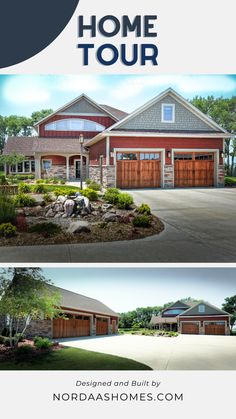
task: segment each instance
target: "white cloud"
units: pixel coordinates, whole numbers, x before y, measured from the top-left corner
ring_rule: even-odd
[[[119,101],[134,98],[141,94],[148,89],[152,89],[153,93],[153,96],[169,87],[176,89],[181,94],[189,96],[199,94],[219,93],[220,92],[225,93],[234,92],[236,87],[235,82],[233,79],[226,75],[220,76],[216,75],[211,76],[203,75],[186,75],[181,76],[175,75],[157,75],[153,76],[141,76],[127,77],[120,83],[113,88],[111,95],[114,99]]]
[[[75,94],[76,95],[81,93],[82,92],[86,93],[87,92],[93,92],[102,89],[102,83],[99,77],[98,76],[90,75],[69,75],[67,76],[59,76],[57,79],[57,87],[56,85],[57,90],[61,91],[70,92],[74,92]]]
[[[13,77],[7,81],[4,87],[3,91],[3,95],[6,101],[16,104],[20,104],[24,105],[29,104],[44,104],[48,102],[50,98],[50,94],[48,89],[44,85],[43,80],[38,75],[37,77],[33,76],[23,76],[19,75]]]

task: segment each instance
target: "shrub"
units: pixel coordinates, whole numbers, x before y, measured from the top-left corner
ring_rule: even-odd
[[[1,175],[0,178],[0,185],[7,185],[8,183],[6,178],[5,175]]]
[[[95,201],[98,200],[98,195],[97,191],[94,190],[89,188],[84,188],[86,189],[81,190],[81,194],[86,197],[91,201]]]
[[[18,192],[21,193],[30,193],[31,189],[29,185],[26,183],[21,182],[18,186]]]
[[[10,347],[10,338],[9,337],[5,337],[4,344],[6,347]],[[13,347],[15,344],[15,340],[16,339],[12,338],[12,343]]]
[[[31,345],[26,344],[18,347],[15,351],[15,355],[18,360],[22,360],[27,359],[33,355],[34,349]]]
[[[38,184],[36,184],[33,188],[33,192],[38,193],[45,193],[47,190],[44,184],[40,183]]]
[[[138,210],[138,213],[146,215],[150,215],[151,213],[151,208],[146,204],[144,203],[140,205],[137,210]]]
[[[8,222],[10,222],[14,223],[16,218],[16,214],[14,202],[12,198],[2,193],[0,193],[0,224]]]
[[[5,340],[5,336],[1,336],[0,334],[0,344],[4,344]]]
[[[48,338],[38,337],[35,339],[34,340],[34,344],[37,349],[45,349],[43,350],[51,348],[53,344],[52,343]]]
[[[89,189],[91,189],[95,191],[100,191],[101,189],[101,185],[100,185],[94,181],[90,181],[89,185]]]
[[[41,234],[47,237],[48,236],[56,235],[57,234],[61,232],[61,227],[58,225],[51,222],[42,222],[44,223],[39,223],[34,225],[29,228],[29,232]]]
[[[34,198],[28,195],[23,193],[19,193],[19,194],[15,196],[14,201],[15,205],[18,207],[23,207],[28,206],[30,207],[35,205],[36,201]]]
[[[146,215],[139,215],[135,217],[134,217],[132,222],[135,227],[138,227],[147,228],[151,226],[151,222],[150,218]]]
[[[60,184],[63,185],[67,182],[63,179],[61,181],[60,179]]]
[[[120,193],[120,191],[116,188],[108,188],[105,193],[103,198],[104,198],[105,201],[111,204],[116,204],[118,201],[118,197]]]
[[[77,190],[67,188],[59,187],[60,188],[56,188],[53,192],[55,195],[56,196],[63,195],[63,196],[67,195],[70,196],[74,196],[76,192],[77,192],[81,191],[79,189]]]
[[[14,178],[18,180],[19,181],[28,180],[32,180],[36,177],[35,176],[31,174],[32,175],[22,174],[18,174],[14,175]]]
[[[120,193],[118,196],[117,207],[121,209],[129,209],[130,205],[134,204],[133,203],[133,198],[130,194],[126,193]]]
[[[225,186],[236,186],[236,178],[234,177],[225,177]]]
[[[12,237],[16,235],[16,227],[9,222],[10,223],[4,223],[0,224],[0,236],[7,237]]]
[[[21,333],[16,333],[18,334],[15,334],[14,338],[19,342],[23,342],[25,339],[25,335]]]
[[[43,195],[43,199],[46,203],[54,201],[53,200],[53,199],[50,193],[46,192],[48,193],[46,193]]]
[[[58,184],[59,183],[59,179],[55,178],[53,178],[52,181],[53,184]]]
[[[89,184],[93,181],[89,178],[86,178],[85,181],[86,185],[91,185]]]
[[[40,184],[44,183],[44,179],[37,179],[36,182],[36,184]]]

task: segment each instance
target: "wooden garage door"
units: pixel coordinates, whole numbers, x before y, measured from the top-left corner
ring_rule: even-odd
[[[209,187],[214,186],[214,153],[198,153],[195,152],[191,153],[176,153],[174,157],[174,167],[175,183],[175,187]]]
[[[190,322],[185,322],[187,323],[182,323],[182,333],[185,334],[199,334],[199,325],[198,323]]]
[[[96,325],[96,334],[99,335],[104,335],[108,334],[108,319],[102,318],[97,318]]]
[[[117,172],[116,179],[117,187],[122,188],[157,188],[161,186],[161,153],[129,152],[124,153],[117,153],[117,163],[116,161]]]
[[[209,323],[210,324],[205,324],[205,334],[208,335],[225,335],[225,324]]]
[[[54,319],[53,322],[53,337],[55,338],[74,337],[85,336],[89,336],[90,334],[90,322],[89,318],[81,319],[72,318],[68,319],[64,319],[58,318],[60,319]]]

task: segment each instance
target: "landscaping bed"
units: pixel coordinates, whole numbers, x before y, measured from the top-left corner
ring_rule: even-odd
[[[145,203],[138,207],[134,205],[132,196],[127,193],[123,193],[114,187],[103,191],[100,186],[92,182],[82,190],[76,187],[58,184],[49,184],[42,181],[38,182],[31,181],[31,183],[18,183],[18,195],[8,196],[0,195],[3,210],[0,214],[0,246],[12,246],[54,244],[106,242],[139,239],[159,233],[164,230],[164,225],[158,218],[151,214],[150,208]]]
[[[119,332],[121,334],[129,334],[143,336],[163,337],[177,337],[179,332],[160,330],[140,329],[138,330],[126,329],[124,330],[120,329]]]

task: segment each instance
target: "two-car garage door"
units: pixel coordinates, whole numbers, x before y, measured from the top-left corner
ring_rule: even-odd
[[[126,189],[131,188],[157,188],[161,187],[162,171],[162,152],[140,152],[130,151],[128,152],[119,152],[116,156],[116,183],[117,187]],[[215,169],[214,156],[214,152],[181,152],[179,151],[174,153],[174,186],[179,188],[184,187],[210,187],[214,186],[214,173]]]
[[[225,335],[226,331],[225,321],[213,321],[211,322],[204,322],[204,334],[207,335]],[[185,334],[199,334],[199,322],[193,322],[189,321],[187,322],[182,322],[182,333]]]

